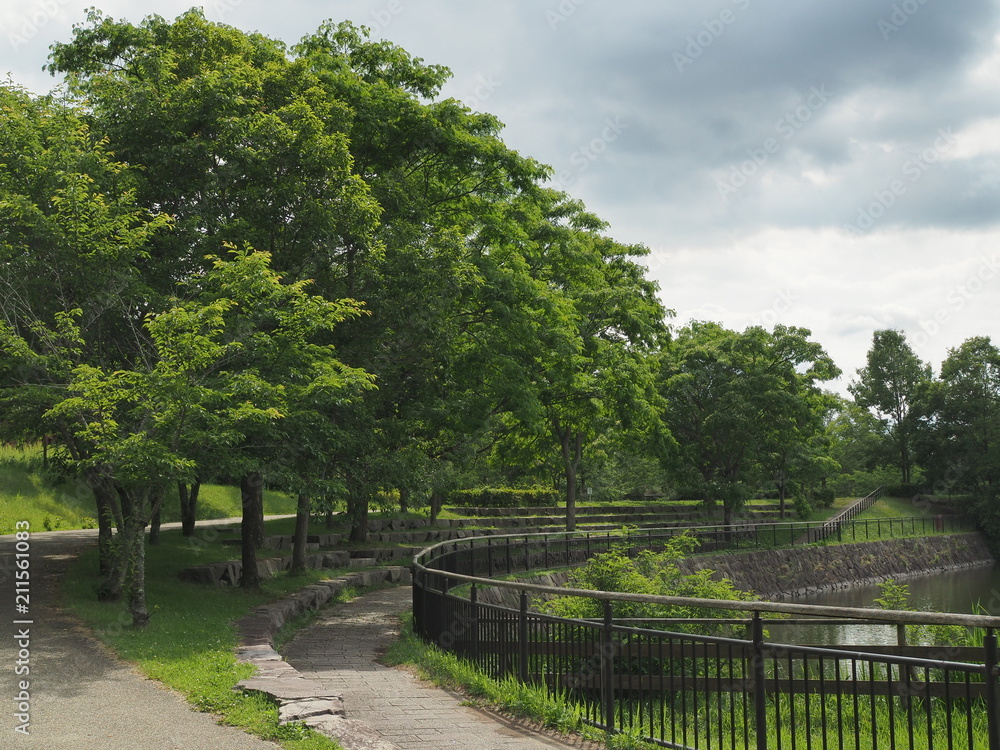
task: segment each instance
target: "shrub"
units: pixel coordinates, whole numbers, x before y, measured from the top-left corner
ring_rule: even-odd
[[[813,506],[804,494],[797,494],[794,499],[794,507],[797,517],[802,520],[807,520],[812,516],[813,510]]]
[[[559,491],[552,489],[535,487],[526,489],[510,488],[483,488],[453,491],[448,498],[451,505],[499,508],[510,508],[540,506],[549,507],[555,507],[560,496]]]
[[[729,579],[715,580],[713,570],[705,569],[686,575],[679,570],[678,563],[695,550],[699,543],[691,534],[683,534],[667,540],[662,551],[642,550],[630,557],[627,539],[608,552],[594,555],[587,564],[573,571],[568,584],[576,588],[602,591],[737,601],[749,601],[755,599],[753,595],[736,589]],[[641,602],[617,601],[615,605],[615,617],[622,618],[739,618],[744,613],[731,610],[692,607],[678,604],[664,605]],[[602,603],[596,599],[571,597],[557,597],[539,605],[540,611],[561,617],[584,619],[602,617]],[[721,634],[728,632],[728,626],[709,627],[701,624],[697,631]],[[671,623],[669,628],[683,630],[687,626]]]
[[[812,494],[813,504],[819,507],[828,508],[832,506],[837,496],[832,486],[823,486],[814,490]]]

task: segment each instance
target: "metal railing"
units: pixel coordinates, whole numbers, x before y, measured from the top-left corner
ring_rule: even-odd
[[[884,487],[880,487],[864,497],[857,500],[838,514],[827,520],[818,527],[807,532],[803,542],[808,543],[823,540],[836,533],[840,534],[841,530],[845,523],[852,520],[865,511],[871,508],[884,494]]]
[[[631,732],[659,746],[675,748],[957,748],[1000,748],[996,627],[1000,627],[1000,617],[814,606],[790,603],[705,600],[577,590],[496,579],[500,576],[577,564],[620,543],[653,546],[682,529],[661,529],[626,535],[571,533],[483,537],[442,543],[423,550],[414,559],[413,608],[415,633],[471,661],[495,678],[512,676],[578,703],[585,721],[610,733]],[[983,629],[982,646],[955,648],[806,646],[771,641],[766,632],[769,617],[789,615],[920,625],[950,625]],[[615,606],[622,601],[747,612],[750,632],[699,632],[695,621],[659,623],[660,629],[615,621]],[[531,610],[531,595],[581,596],[599,601],[603,617],[600,621],[560,618]],[[479,602],[479,590],[485,586],[512,589],[520,594],[517,608]]]

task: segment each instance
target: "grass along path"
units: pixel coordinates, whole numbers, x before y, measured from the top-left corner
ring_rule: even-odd
[[[92,629],[97,637],[124,660],[136,665],[144,674],[183,694],[194,708],[214,714],[221,723],[238,727],[265,740],[277,742],[287,750],[342,750],[339,744],[314,732],[293,725],[279,727],[277,707],[260,695],[235,692],[236,683],[251,675],[252,666],[235,661],[236,633],[231,623],[246,615],[252,608],[280,598],[319,580],[339,575],[345,571],[312,571],[302,576],[279,575],[264,582],[261,594],[249,595],[237,589],[200,586],[181,582],[177,576],[180,570],[191,565],[232,557],[234,550],[215,541],[193,544],[177,530],[163,531],[160,545],[147,548],[147,596],[153,616],[147,629],[134,630],[123,603],[109,604],[96,601],[95,591],[98,584],[96,549],[87,551],[71,568],[63,582],[63,601]]]

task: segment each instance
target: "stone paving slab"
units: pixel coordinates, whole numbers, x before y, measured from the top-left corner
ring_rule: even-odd
[[[349,603],[335,606],[323,612],[315,623],[302,631],[283,649],[286,660],[305,677],[322,685],[328,693],[342,693],[347,718],[364,723],[386,742],[401,750],[442,750],[446,748],[474,748],[478,750],[541,750],[545,748],[599,748],[598,744],[572,738],[555,737],[461,704],[465,698],[431,685],[404,671],[379,664],[376,660],[398,636],[400,628],[399,614],[409,608],[411,601],[410,587],[397,587],[364,595]]]

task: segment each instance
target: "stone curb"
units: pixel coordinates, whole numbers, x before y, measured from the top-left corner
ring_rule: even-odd
[[[320,684],[305,677],[285,661],[273,647],[274,636],[284,624],[308,610],[317,610],[345,588],[369,588],[386,583],[408,584],[412,580],[409,568],[396,566],[380,569],[361,571],[310,585],[283,599],[256,608],[248,615],[235,623],[240,643],[236,653],[237,661],[252,664],[256,667],[254,676],[238,683],[235,688],[265,693],[279,706],[279,723],[300,722],[336,740],[347,750],[400,750],[363,723],[346,717],[342,695],[329,695]]]

